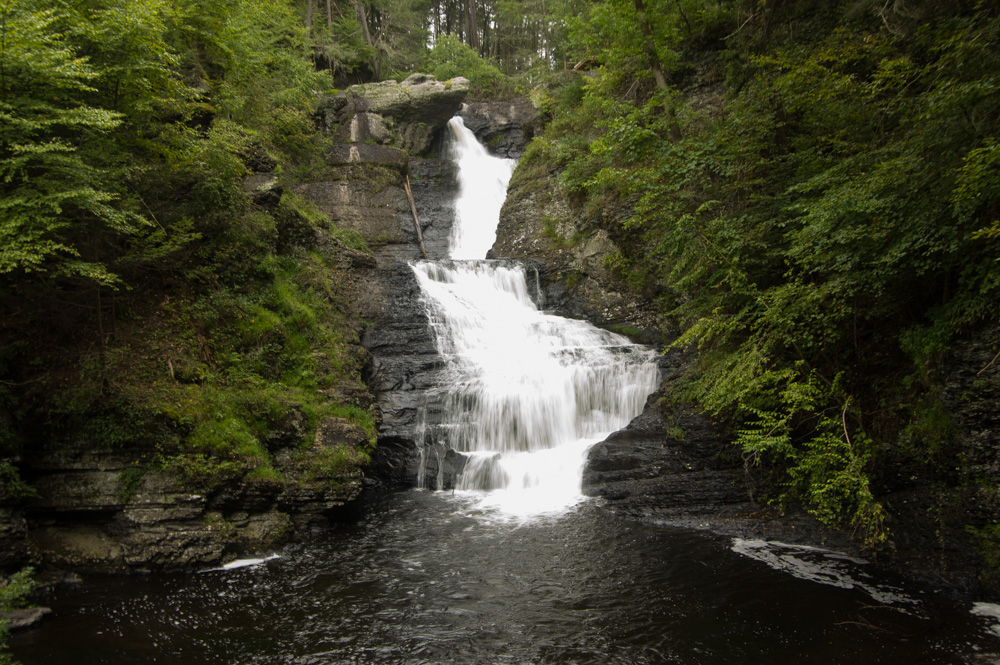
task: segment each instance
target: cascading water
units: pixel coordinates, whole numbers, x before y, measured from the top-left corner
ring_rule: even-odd
[[[459,196],[456,202],[456,218],[452,228],[449,246],[449,258],[474,260],[484,258],[496,239],[497,222],[506,195],[506,191],[515,164],[515,160],[493,157],[466,127],[460,116],[449,120],[449,155],[458,165]]]
[[[432,454],[439,455],[447,446],[468,456],[455,489],[478,492],[482,505],[498,508],[502,513],[522,516],[563,511],[580,500],[581,477],[587,449],[636,417],[657,382],[656,353],[632,344],[625,338],[582,322],[540,312],[530,295],[524,266],[516,262],[482,260],[495,239],[497,222],[514,162],[491,157],[459,118],[450,122],[452,154],[459,165],[460,190],[449,261],[424,261],[413,266],[445,366],[442,426],[433,429]]]

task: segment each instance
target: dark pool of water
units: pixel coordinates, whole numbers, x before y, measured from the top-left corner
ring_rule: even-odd
[[[160,663],[165,664],[473,663],[716,664],[926,664],[971,662],[975,652],[1000,650],[987,620],[969,615],[969,607],[892,584],[856,564],[815,554],[757,548],[757,560],[732,551],[732,539],[623,520],[591,502],[567,516],[524,524],[494,523],[469,513],[459,498],[413,490],[379,499],[357,521],[334,527],[260,565],[226,571],[87,579],[83,584],[61,588],[47,600],[58,614],[39,628],[12,636],[13,655],[25,665]],[[772,565],[785,562],[792,571],[840,583],[842,588],[803,579],[765,564],[769,557]]]

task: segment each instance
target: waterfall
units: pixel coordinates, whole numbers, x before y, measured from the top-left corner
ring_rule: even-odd
[[[580,483],[587,450],[639,414],[649,393],[655,389],[658,377],[654,350],[632,344],[626,338],[580,321],[567,319],[539,311],[538,273],[533,273],[535,296],[533,300],[524,266],[514,261],[490,261],[481,259],[495,240],[499,215],[513,163],[490,156],[458,118],[450,122],[452,156],[459,165],[460,190],[449,261],[422,261],[413,266],[444,365],[442,420],[424,454],[439,454],[441,443],[463,454],[467,459],[455,488],[475,492],[483,505],[498,508],[504,513],[522,516],[563,511],[581,500]]]
[[[449,156],[458,164],[459,197],[456,202],[456,216],[450,239],[449,256],[453,259],[483,259],[496,240],[497,221],[505,198],[506,191],[516,160],[493,157],[466,126],[460,116],[449,120]]]

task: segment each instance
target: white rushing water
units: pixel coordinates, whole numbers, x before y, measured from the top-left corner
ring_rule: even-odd
[[[456,219],[452,229],[449,245],[449,256],[453,259],[483,259],[496,240],[497,220],[506,195],[506,190],[515,165],[515,160],[493,157],[466,126],[460,116],[449,120],[449,157],[458,164],[459,197],[456,201]]]
[[[414,268],[445,365],[446,396],[440,442],[468,456],[467,464],[456,484],[459,491],[473,492],[479,505],[499,510],[503,515],[524,516],[562,512],[581,500],[581,478],[588,448],[624,426],[639,413],[658,380],[655,351],[631,344],[626,338],[582,322],[541,312],[531,297],[524,267],[516,262],[481,260],[495,240],[498,217],[514,162],[491,157],[458,118],[450,123],[453,154],[460,167],[460,192],[450,255],[461,260],[419,262]]]

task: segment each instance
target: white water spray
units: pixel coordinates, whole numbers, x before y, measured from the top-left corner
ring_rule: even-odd
[[[497,223],[483,220],[497,220],[505,198],[506,191],[516,160],[493,157],[466,127],[461,117],[454,117],[449,122],[449,155],[458,165],[459,194],[456,203],[456,217],[450,237],[449,256],[453,259],[483,259],[496,240]]]
[[[640,414],[646,398],[656,387],[658,376],[654,351],[631,344],[626,338],[581,322],[540,312],[530,295],[524,268],[516,262],[479,260],[493,243],[512,162],[491,157],[458,119],[449,123],[454,137],[452,149],[459,166],[461,188],[451,254],[468,260],[418,263],[414,268],[445,365],[446,395],[439,441],[467,456],[466,465],[456,484],[458,490],[474,492],[481,505],[498,509],[503,514],[521,516],[563,512],[582,499],[580,486],[587,450]],[[475,249],[477,257],[463,256]]]

